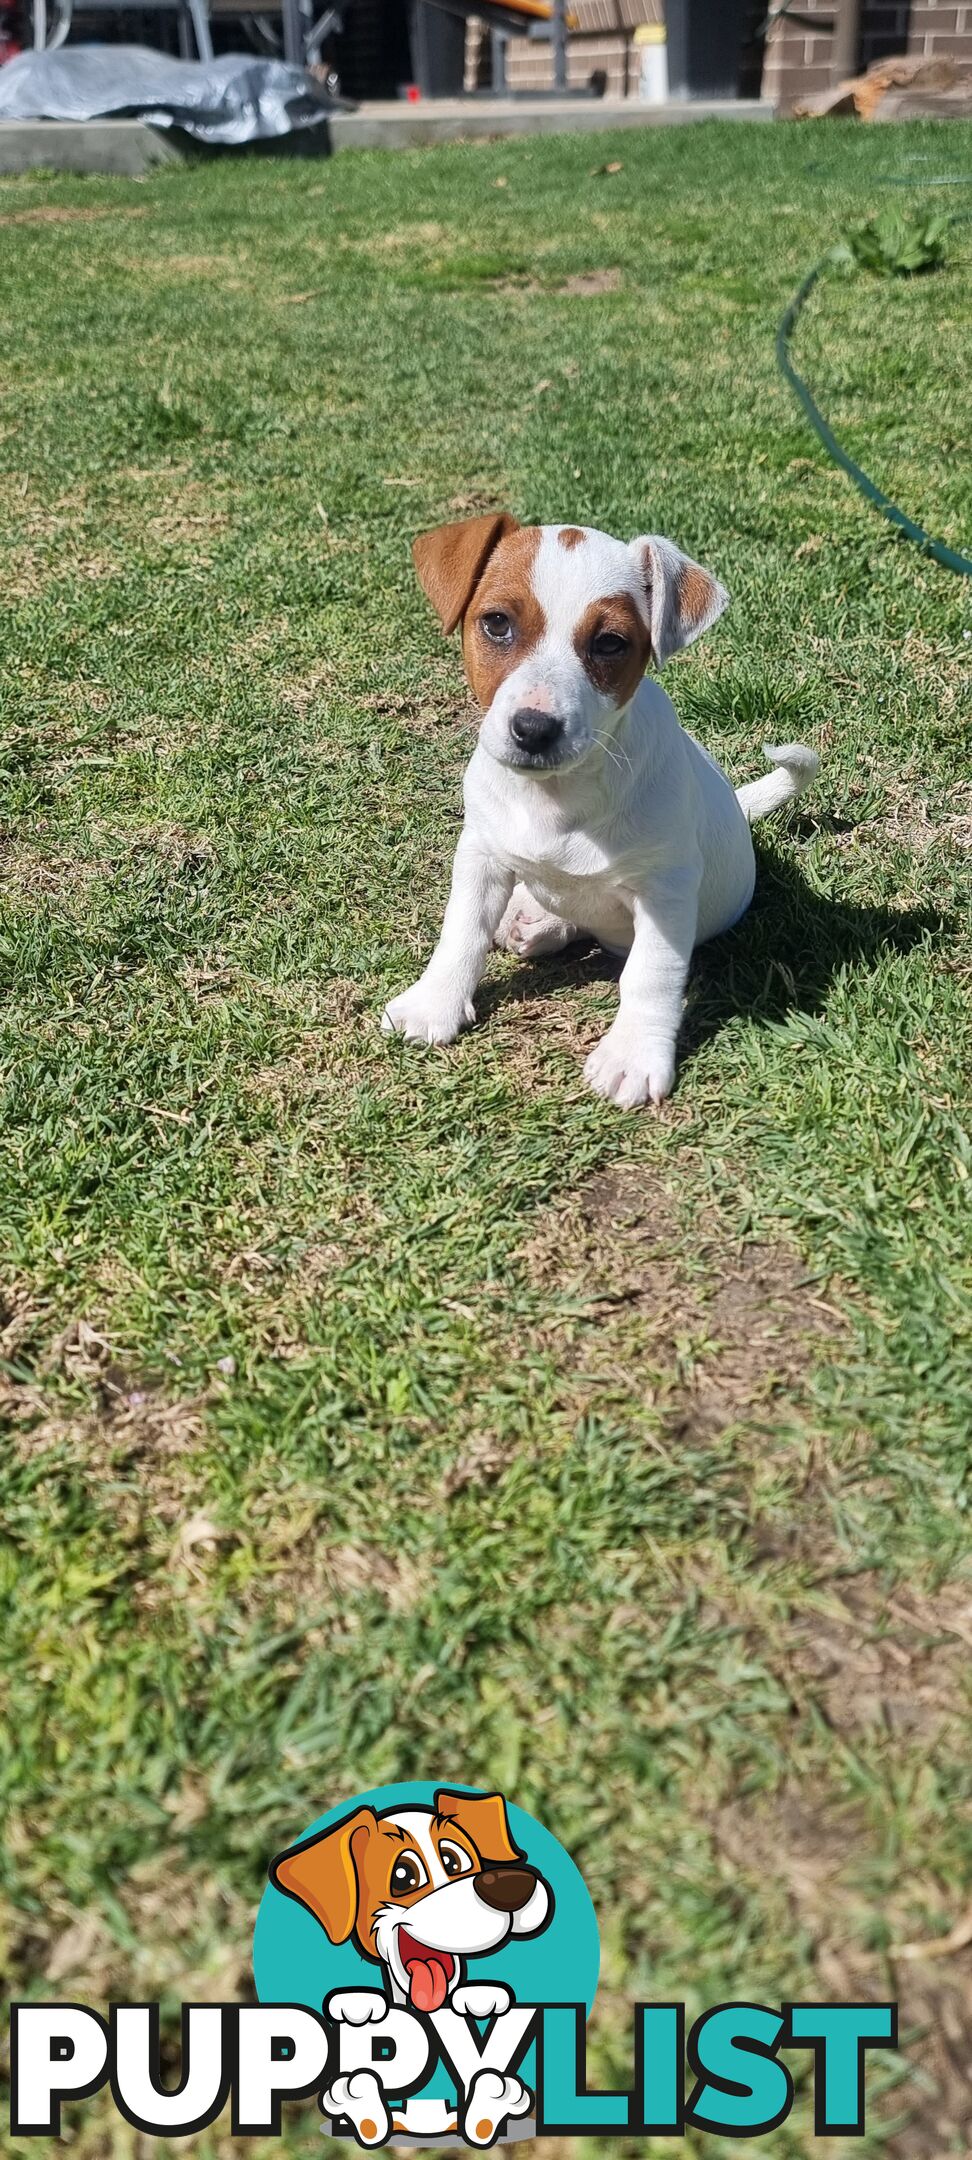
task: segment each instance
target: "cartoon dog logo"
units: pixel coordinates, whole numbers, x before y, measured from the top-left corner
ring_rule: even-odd
[[[553,1891],[513,1841],[503,1797],[438,1789],[432,1805],[375,1810],[367,1805],[278,1855],[270,1869],[272,1883],[311,1912],[335,1946],[352,1940],[362,1956],[381,1967],[385,1992],[349,1988],[329,1996],[326,2009],[333,2021],[360,2024],[384,2017],[389,2001],[425,2015],[447,2006],[476,2018],[501,2017],[514,2001],[509,1989],[492,1982],[467,1984],[467,1962],[497,1950],[510,1939],[535,1936],[547,1926],[553,1913]],[[381,2144],[393,2129],[441,2135],[456,2128],[456,2115],[437,2103],[418,2102],[389,2118],[378,2080],[367,2071],[334,2081],[322,2102],[327,2111],[350,2118],[361,2143]],[[529,2112],[533,2098],[519,2079],[484,2070],[465,2099],[463,2132],[476,2145],[490,2144],[501,2120]]]

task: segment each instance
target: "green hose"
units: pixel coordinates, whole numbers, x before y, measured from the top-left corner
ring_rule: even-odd
[[[795,394],[813,428],[834,462],[846,472],[860,492],[884,517],[942,566],[959,574],[972,576],[972,559],[933,538],[884,494],[843,448],[819,410],[806,384],[793,365],[789,353],[789,342],[795,325],[804,305],[828,264],[829,257],[823,257],[804,280],[781,319],[776,338],[776,355],[781,372]]]

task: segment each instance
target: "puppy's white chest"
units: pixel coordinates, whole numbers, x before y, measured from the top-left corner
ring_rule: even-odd
[[[470,821],[485,842],[492,857],[512,870],[517,878],[529,883],[536,877],[554,883],[602,881],[610,877],[614,852],[582,823],[560,816],[553,805],[541,801],[523,802],[513,789],[496,799],[474,802]]]

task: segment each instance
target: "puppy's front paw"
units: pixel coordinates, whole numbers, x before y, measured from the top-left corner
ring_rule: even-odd
[[[468,2144],[481,2148],[492,2144],[508,2118],[527,2114],[532,2104],[532,2094],[516,2075],[505,2076],[495,2070],[481,2070],[474,2078],[468,2094],[463,2123],[463,2136]]]
[[[388,2000],[381,1991],[368,1989],[346,1989],[336,1991],[329,1996],[324,2005],[327,2016],[334,2022],[360,2026],[373,2022],[381,2022],[388,2012]]]
[[[358,2142],[367,2147],[383,2145],[390,2135],[392,2126],[380,2084],[373,2072],[363,2069],[335,2078],[321,2097],[322,2111],[334,2121],[346,2118],[351,2124]]]
[[[657,1105],[667,1098],[674,1084],[675,1064],[675,1047],[648,1041],[637,1027],[618,1020],[588,1057],[584,1070],[588,1085],[597,1093],[622,1108],[634,1108],[649,1101]]]
[[[455,1040],[462,1029],[475,1021],[475,1011],[470,1001],[439,985],[430,984],[425,976],[391,1001],[382,1015],[382,1031],[387,1034],[401,1033],[409,1042],[447,1044]]]
[[[512,2000],[511,1991],[501,1984],[493,1982],[485,1983],[465,1983],[454,1990],[451,2000],[451,2007],[461,2015],[482,2019],[505,2014],[509,2010]]]

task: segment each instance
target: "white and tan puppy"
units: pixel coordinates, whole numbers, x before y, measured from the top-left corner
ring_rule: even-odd
[[[447,633],[461,624],[466,674],[483,714],[478,743],[464,779],[465,815],[441,937],[423,976],[385,1009],[383,1028],[419,1042],[448,1043],[475,1018],[473,1001],[492,942],[525,956],[551,952],[580,936],[593,936],[610,951],[626,953],[617,1018],[586,1061],[585,1076],[593,1090],[623,1107],[662,1102],[672,1090],[684,991],[693,948],[737,923],[751,901],[756,874],[749,822],[800,795],[818,770],[817,754],[798,744],[765,750],[776,770],[737,791],[709,754],[681,728],[666,692],[644,674],[698,637],[723,612],[729,596],[713,576],[660,536],[624,543],[598,531],[571,526],[520,527],[510,515],[492,515],[445,526],[415,540],[417,574]]]

